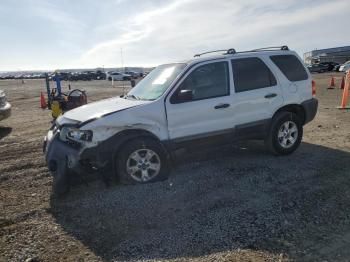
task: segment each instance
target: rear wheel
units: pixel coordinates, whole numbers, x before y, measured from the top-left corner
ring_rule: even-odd
[[[124,145],[117,157],[116,164],[117,162],[117,172],[121,183],[126,184],[148,183],[165,180],[168,175],[168,163],[166,153],[162,146],[159,143],[152,139],[146,138],[139,139],[128,142]]]
[[[302,123],[299,117],[295,113],[289,112],[280,112],[275,115],[272,121],[268,136],[265,141],[267,147],[273,154],[280,155],[286,155],[290,154],[296,150],[300,144],[302,139],[303,132],[303,128]]]

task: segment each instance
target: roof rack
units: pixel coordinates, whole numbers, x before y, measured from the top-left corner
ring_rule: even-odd
[[[193,56],[195,57],[199,57],[206,54],[220,52],[225,52],[224,55],[229,54],[234,54],[236,53],[235,49],[231,48],[229,49],[217,50],[205,52],[204,53],[200,53]]]
[[[289,50],[288,46],[284,45],[285,46],[282,46],[268,47],[256,49],[250,51],[273,51],[280,50],[287,51]]]
[[[268,47],[256,49],[248,51],[246,51],[236,52],[236,50],[232,48],[229,49],[219,50],[210,51],[194,55],[194,57],[199,57],[206,54],[220,52],[226,52],[222,55],[232,55],[238,53],[259,52],[257,51],[273,51],[280,50],[287,51],[289,50],[288,46],[284,45],[285,46]]]

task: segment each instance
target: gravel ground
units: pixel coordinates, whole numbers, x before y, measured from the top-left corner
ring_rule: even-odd
[[[107,188],[102,182],[97,181],[75,187],[65,198],[58,200],[51,197],[52,179],[45,165],[42,153],[42,139],[50,125],[50,111],[39,109],[39,93],[45,90],[43,80],[26,81],[23,85],[16,81],[0,81],[0,89],[5,90],[13,107],[13,116],[0,124],[0,261],[82,261],[338,261],[350,261],[350,190],[350,110],[342,111],[334,108],[340,104],[341,90],[326,90],[330,74],[313,75],[317,85],[317,96],[320,103],[318,115],[314,121],[306,126],[302,146],[293,154],[286,157],[275,157],[265,152],[262,142],[250,141],[206,151],[183,152],[178,159],[167,181],[146,185],[128,186],[112,185]],[[114,96],[123,92],[121,84],[113,89],[107,81],[73,82],[73,87],[86,89],[90,101]],[[339,86],[341,74],[335,74]]]

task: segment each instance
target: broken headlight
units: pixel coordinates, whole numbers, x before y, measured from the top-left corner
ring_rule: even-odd
[[[92,141],[93,133],[91,130],[81,130],[77,128],[71,127],[63,127],[60,132],[60,139],[61,141],[65,141],[69,140],[78,142],[87,141],[89,142]]]

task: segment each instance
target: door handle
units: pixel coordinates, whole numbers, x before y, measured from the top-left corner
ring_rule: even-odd
[[[219,104],[214,107],[216,109],[222,109],[227,108],[231,105],[229,104]]]
[[[266,95],[265,94],[265,98],[269,99],[277,96],[277,94],[275,93],[271,93]]]

